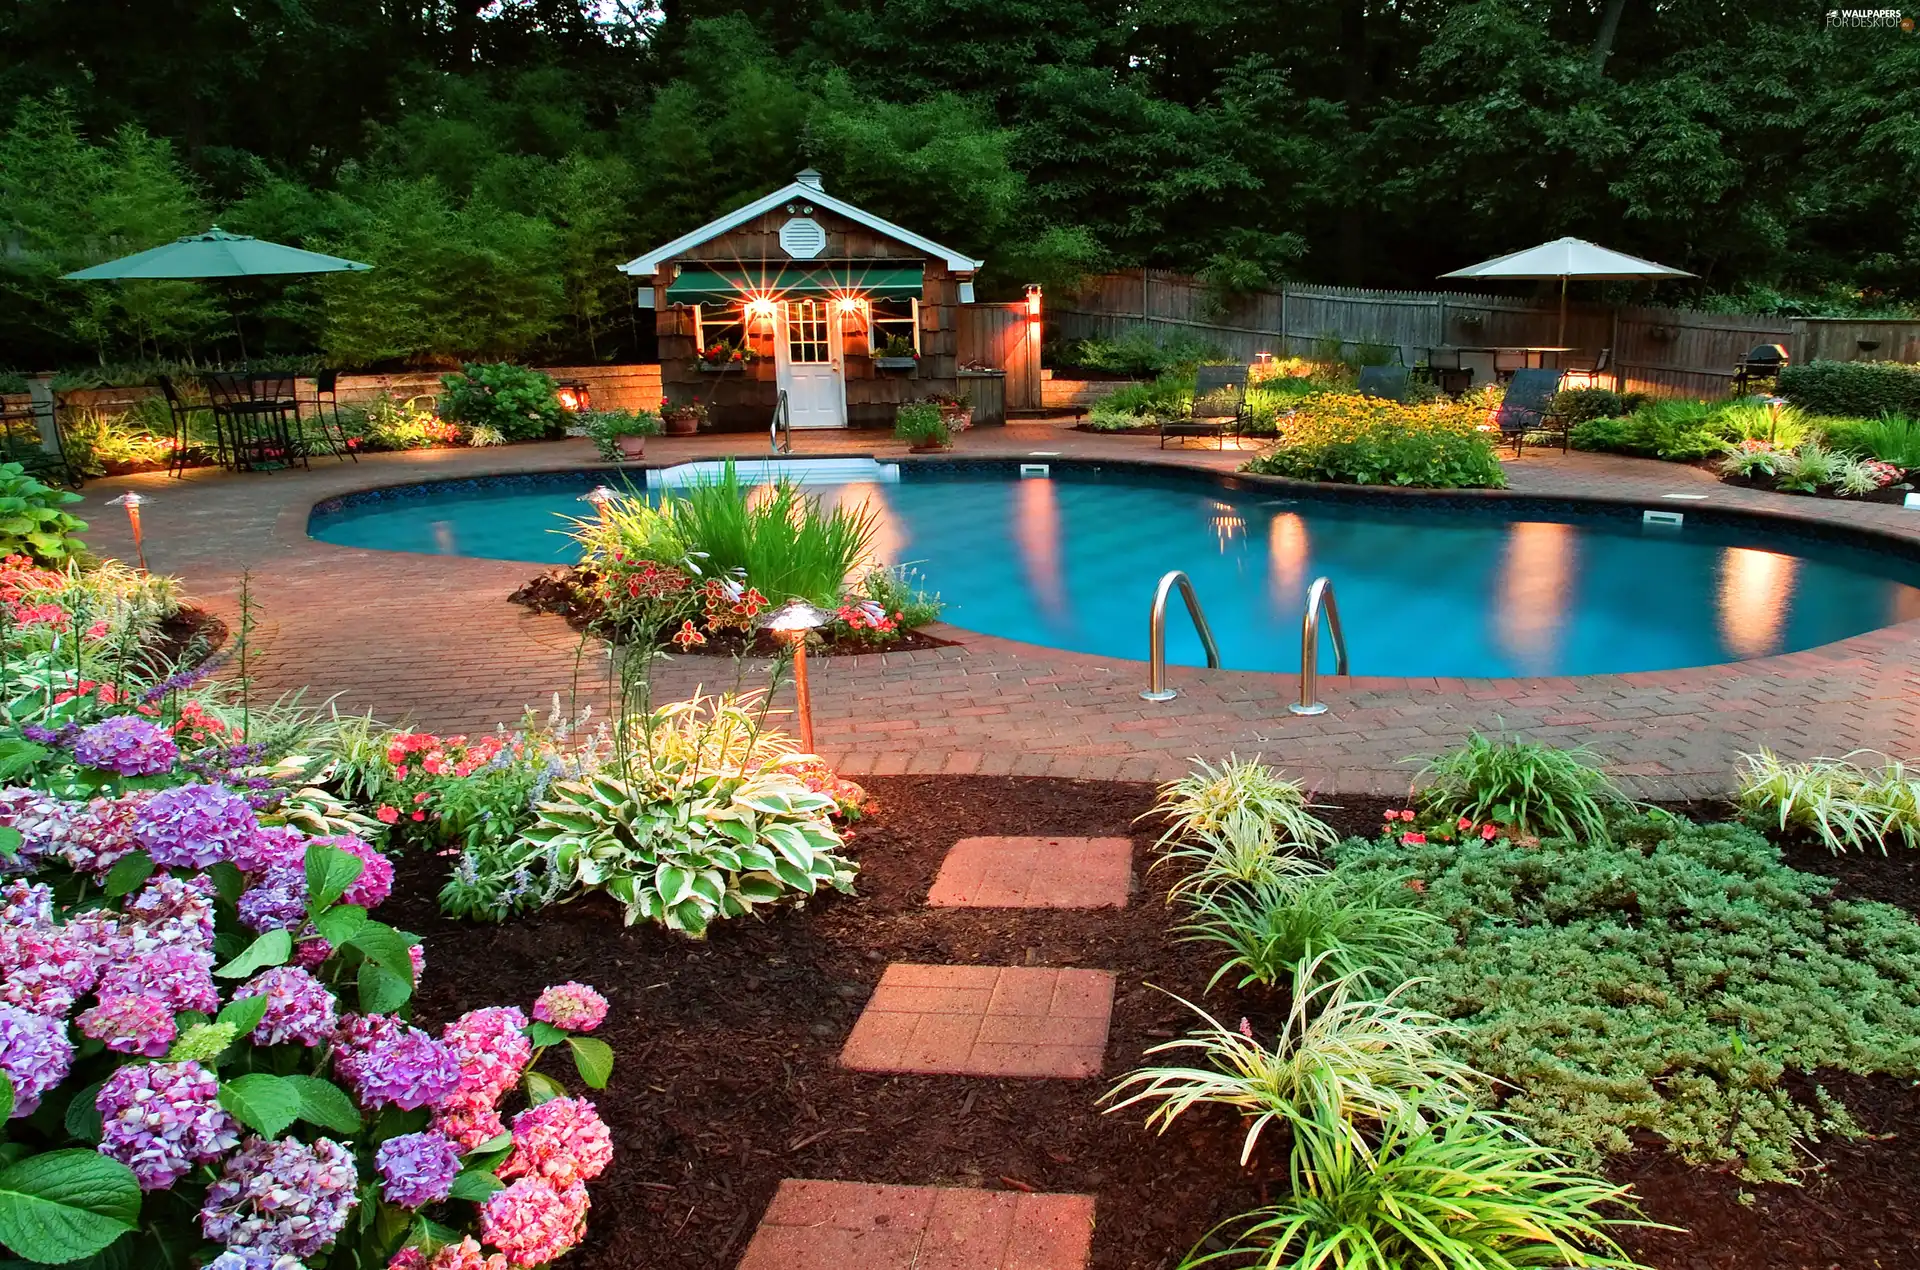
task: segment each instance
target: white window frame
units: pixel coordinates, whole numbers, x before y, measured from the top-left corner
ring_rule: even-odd
[[[881,356],[878,352],[882,342],[875,338],[880,329],[877,323],[883,320],[893,326],[906,319],[893,318],[885,319],[876,319],[873,301],[867,303],[868,324],[867,335],[869,356]],[[910,298],[911,312],[912,343],[916,355],[921,354],[920,300],[916,297]]]
[[[706,305],[695,303],[692,308],[695,331],[695,362],[701,361],[708,346],[705,330],[708,320],[704,312]],[[742,331],[743,339],[749,339],[751,334],[751,318],[745,312],[745,301],[741,301],[741,316],[738,320],[716,321],[712,325],[726,327],[739,326]],[[723,311],[730,310],[733,305],[723,306]]]

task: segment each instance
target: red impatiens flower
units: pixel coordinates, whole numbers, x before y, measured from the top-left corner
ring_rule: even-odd
[[[397,822],[399,815],[398,810],[391,806],[383,804],[376,811],[376,818],[385,824],[391,825]]]
[[[1403,845],[1426,845],[1427,839],[1424,833],[1411,832],[1404,835],[1401,840]]]
[[[1492,840],[1497,834],[1497,830],[1494,825],[1490,824],[1483,827],[1481,831],[1481,836],[1483,840]]]

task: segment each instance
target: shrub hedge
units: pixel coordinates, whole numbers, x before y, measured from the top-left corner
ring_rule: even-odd
[[[1814,361],[1782,370],[1777,386],[1781,396],[1810,413],[1820,415],[1871,417],[1886,412],[1920,416],[1920,365],[1886,362]]]

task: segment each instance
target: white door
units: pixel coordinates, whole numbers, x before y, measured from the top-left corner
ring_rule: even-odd
[[[794,428],[832,428],[845,426],[845,400],[839,323],[832,318],[831,301],[824,299],[789,300],[780,305],[775,344],[777,383],[787,394],[791,423]]]

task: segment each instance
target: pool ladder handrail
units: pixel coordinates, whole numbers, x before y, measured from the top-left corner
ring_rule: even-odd
[[[777,455],[792,453],[792,429],[787,389],[778,391],[777,398],[770,426],[770,453]]]
[[[1178,692],[1166,685],[1165,618],[1169,592],[1177,585],[1203,645],[1208,667],[1218,669],[1221,664],[1217,645],[1190,580],[1183,571],[1175,570],[1166,573],[1158,582],[1150,613],[1149,688],[1140,694],[1143,699],[1156,702],[1174,699]]]
[[[1318,700],[1318,657],[1321,614],[1325,612],[1335,651],[1335,675],[1346,676],[1349,672],[1349,658],[1332,582],[1327,576],[1315,579],[1309,588],[1302,626],[1302,651],[1299,701],[1288,707],[1295,715],[1319,715],[1329,708]]]

